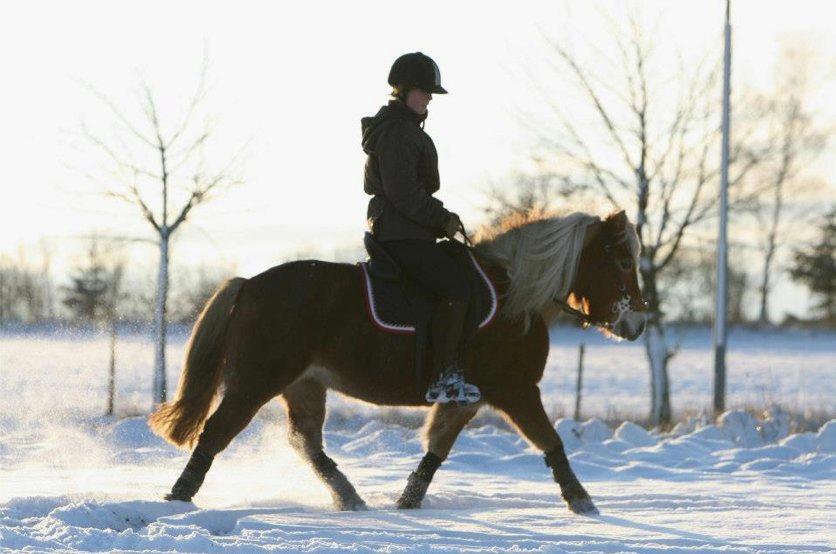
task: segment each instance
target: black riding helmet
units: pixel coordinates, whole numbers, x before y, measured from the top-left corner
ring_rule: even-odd
[[[448,92],[441,86],[439,66],[429,57],[420,52],[416,52],[403,55],[396,59],[391,68],[388,79],[388,84],[392,86],[403,85],[419,88],[431,93],[445,94]]]

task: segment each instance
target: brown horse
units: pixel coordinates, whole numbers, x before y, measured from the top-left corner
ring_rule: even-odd
[[[366,505],[334,461],[324,453],[322,437],[327,389],[331,388],[349,396],[380,405],[428,406],[423,396],[431,374],[416,388],[413,371],[413,337],[379,331],[368,319],[357,266],[311,260],[293,262],[274,267],[250,279],[234,278],[224,283],[206,305],[192,332],[175,400],[161,406],[149,419],[154,431],[180,447],[196,445],[188,463],[166,499],[189,501],[197,492],[213,460],[268,401],[281,395],[287,407],[289,441],[329,488],[338,509],[363,509]],[[636,265],[639,248],[635,229],[622,211],[603,219],[578,212],[564,217],[544,215],[518,216],[480,234],[473,251],[497,286],[500,298],[500,316],[476,335],[469,346],[464,368],[469,380],[482,390],[482,401],[474,405],[431,405],[426,424],[426,454],[410,477],[397,505],[402,508],[418,508],[436,470],[448,455],[458,434],[484,403],[500,410],[528,441],[545,453],[545,459],[572,512],[597,513],[595,506],[570,467],[562,442],[545,412],[538,387],[549,350],[547,323],[557,314],[556,303],[568,301],[578,313],[613,335],[634,340],[644,329],[644,307],[637,281]],[[221,384],[224,392],[216,411],[206,419]]]

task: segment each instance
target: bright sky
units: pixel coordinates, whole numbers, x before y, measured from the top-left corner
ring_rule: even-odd
[[[571,39],[581,33],[607,41],[600,19],[585,0],[503,3],[431,1],[417,2],[204,2],[19,2],[5,4],[0,22],[0,142],[3,194],[0,203],[0,253],[41,238],[68,238],[97,229],[148,237],[145,226],[132,212],[89,193],[96,188],[65,166],[91,163],[73,134],[82,119],[106,133],[112,117],[77,81],[89,81],[130,113],[137,108],[133,93],[140,73],[157,93],[164,115],[180,113],[194,87],[204,46],[209,50],[212,88],[206,110],[216,118],[216,152],[226,155],[250,139],[245,184],[200,210],[176,246],[175,257],[234,262],[245,276],[271,266],[290,250],[310,246],[324,250],[358,241],[363,229],[367,198],[362,191],[363,154],[359,146],[359,118],[373,114],[387,99],[386,75],[393,60],[402,53],[420,50],[437,60],[448,95],[433,98],[426,127],[439,149],[442,188],[439,197],[475,228],[485,188],[525,162],[526,139],[513,114],[536,100],[519,76],[523,65],[542,59],[544,48],[537,26]],[[734,0],[735,79],[750,82],[767,79],[780,37],[788,35],[813,36],[825,60],[836,60],[836,40],[832,32],[836,3],[829,0]],[[637,2],[647,14],[666,10],[658,40],[696,56],[721,37],[723,1],[707,0],[696,2]],[[836,108],[823,104],[822,111],[836,122]],[[144,250],[149,266],[156,262],[152,249]],[[63,241],[61,248],[79,248],[73,241]]]

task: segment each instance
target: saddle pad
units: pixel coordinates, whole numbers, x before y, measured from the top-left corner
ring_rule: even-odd
[[[388,282],[373,278],[369,273],[367,262],[358,262],[363,280],[367,310],[372,323],[382,331],[394,333],[412,334],[416,331],[413,318],[415,312],[411,305],[413,301],[419,299],[410,299],[405,291],[402,282]],[[493,321],[497,313],[498,303],[496,290],[494,285],[476,260],[472,253],[467,251],[474,270],[478,276],[478,292],[481,308],[478,329],[482,329]]]

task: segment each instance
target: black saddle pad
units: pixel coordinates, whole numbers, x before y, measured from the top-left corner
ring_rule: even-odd
[[[437,300],[432,295],[409,277],[402,275],[399,279],[381,278],[371,271],[368,262],[358,262],[362,279],[368,314],[373,324],[382,331],[393,333],[412,334],[416,333],[416,326],[428,319]],[[485,327],[491,323],[496,316],[498,307],[496,288],[470,250],[461,246],[441,242],[446,249],[468,274],[474,293],[471,298],[471,312],[478,320],[477,330]]]

